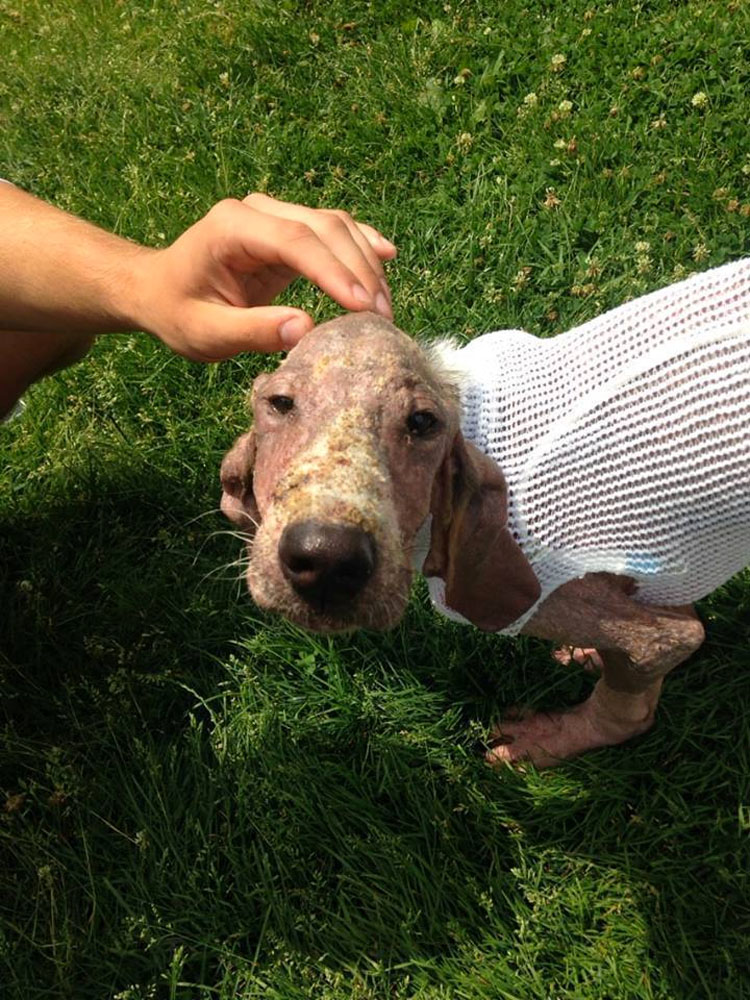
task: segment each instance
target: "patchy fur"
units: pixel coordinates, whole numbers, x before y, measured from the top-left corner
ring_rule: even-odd
[[[237,441],[222,464],[222,510],[250,536],[248,582],[255,602],[306,628],[322,632],[393,626],[404,612],[412,577],[412,558],[422,527],[431,525],[423,571],[444,581],[447,604],[482,629],[500,630],[534,605],[539,597],[538,581],[507,527],[507,485],[497,464],[463,439],[460,430],[461,357],[452,341],[424,349],[379,316],[361,313],[341,317],[310,332],[275,373],[258,377],[253,389],[254,427]],[[530,759],[543,766],[590,748],[621,742],[651,726],[663,676],[699,646],[704,633],[691,608],[648,608],[633,601],[628,579],[600,573],[567,583],[540,604],[522,631],[597,654],[604,673],[588,700],[571,710],[500,723],[487,755],[491,763]]]

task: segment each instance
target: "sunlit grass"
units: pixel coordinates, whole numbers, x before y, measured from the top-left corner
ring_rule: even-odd
[[[103,338],[89,360],[33,389],[24,418],[0,429],[0,583],[2,587],[0,787],[0,982],[8,998],[144,998],[540,998],[741,998],[750,994],[748,577],[740,576],[703,604],[710,639],[698,656],[668,681],[656,729],[632,745],[591,754],[552,773],[491,773],[475,753],[475,742],[504,707],[522,702],[550,707],[582,699],[592,682],[551,662],[543,644],[492,638],[435,618],[419,585],[405,620],[393,633],[322,640],[260,616],[236,576],[240,545],[216,514],[220,457],[247,421],[243,396],[254,372],[274,361],[249,356],[217,367],[190,365],[141,335]],[[545,337],[676,277],[739,257],[750,249],[750,16],[744,3],[438,3],[58,2],[0,1],[0,173],[90,219],[152,245],[168,242],[222,196],[258,189],[312,204],[347,207],[397,241],[401,254],[390,270],[397,322],[413,334],[470,336],[492,328],[521,326]],[[324,318],[335,310],[312,289],[299,285],[288,298]]]

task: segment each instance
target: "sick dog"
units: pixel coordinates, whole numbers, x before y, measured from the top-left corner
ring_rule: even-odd
[[[700,647],[705,631],[691,606],[750,562],[750,260],[741,260],[628,303],[566,333],[544,340],[514,329],[485,335],[460,348],[450,342],[424,347],[374,313],[349,314],[317,327],[294,348],[275,373],[259,375],[252,389],[253,428],[236,442],[221,464],[222,510],[248,537],[248,586],[256,603],[316,632],[391,628],[403,614],[415,569],[426,575],[434,604],[445,614],[485,630],[538,636],[562,646],[561,657],[595,662],[602,672],[589,699],[571,709],[500,723],[487,755],[489,763],[528,761],[546,767],[589,749],[623,742],[651,727],[664,677]]]

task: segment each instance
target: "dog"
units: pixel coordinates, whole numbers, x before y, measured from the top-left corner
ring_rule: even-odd
[[[368,313],[347,314],[311,330],[274,373],[260,374],[252,388],[253,425],[225,456],[221,469],[222,510],[248,539],[248,587],[256,603],[316,632],[390,628],[403,616],[415,570],[425,575],[438,610],[485,630],[537,636],[560,645],[558,659],[595,662],[601,674],[588,700],[570,709],[500,722],[487,750],[488,763],[528,761],[547,767],[593,748],[622,743],[651,727],[664,677],[700,647],[705,633],[692,605],[750,562],[750,260],[742,260],[630,302],[567,333],[543,340],[521,331],[500,331],[477,338],[461,349],[449,343],[423,347],[381,317]]]

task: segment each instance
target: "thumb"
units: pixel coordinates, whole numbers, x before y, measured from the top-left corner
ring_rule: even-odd
[[[314,325],[311,317],[302,310],[279,306],[252,307],[246,308],[214,303],[203,306],[202,328],[208,332],[202,337],[200,346],[196,345],[195,354],[199,360],[223,360],[245,351],[273,352],[290,350]]]

